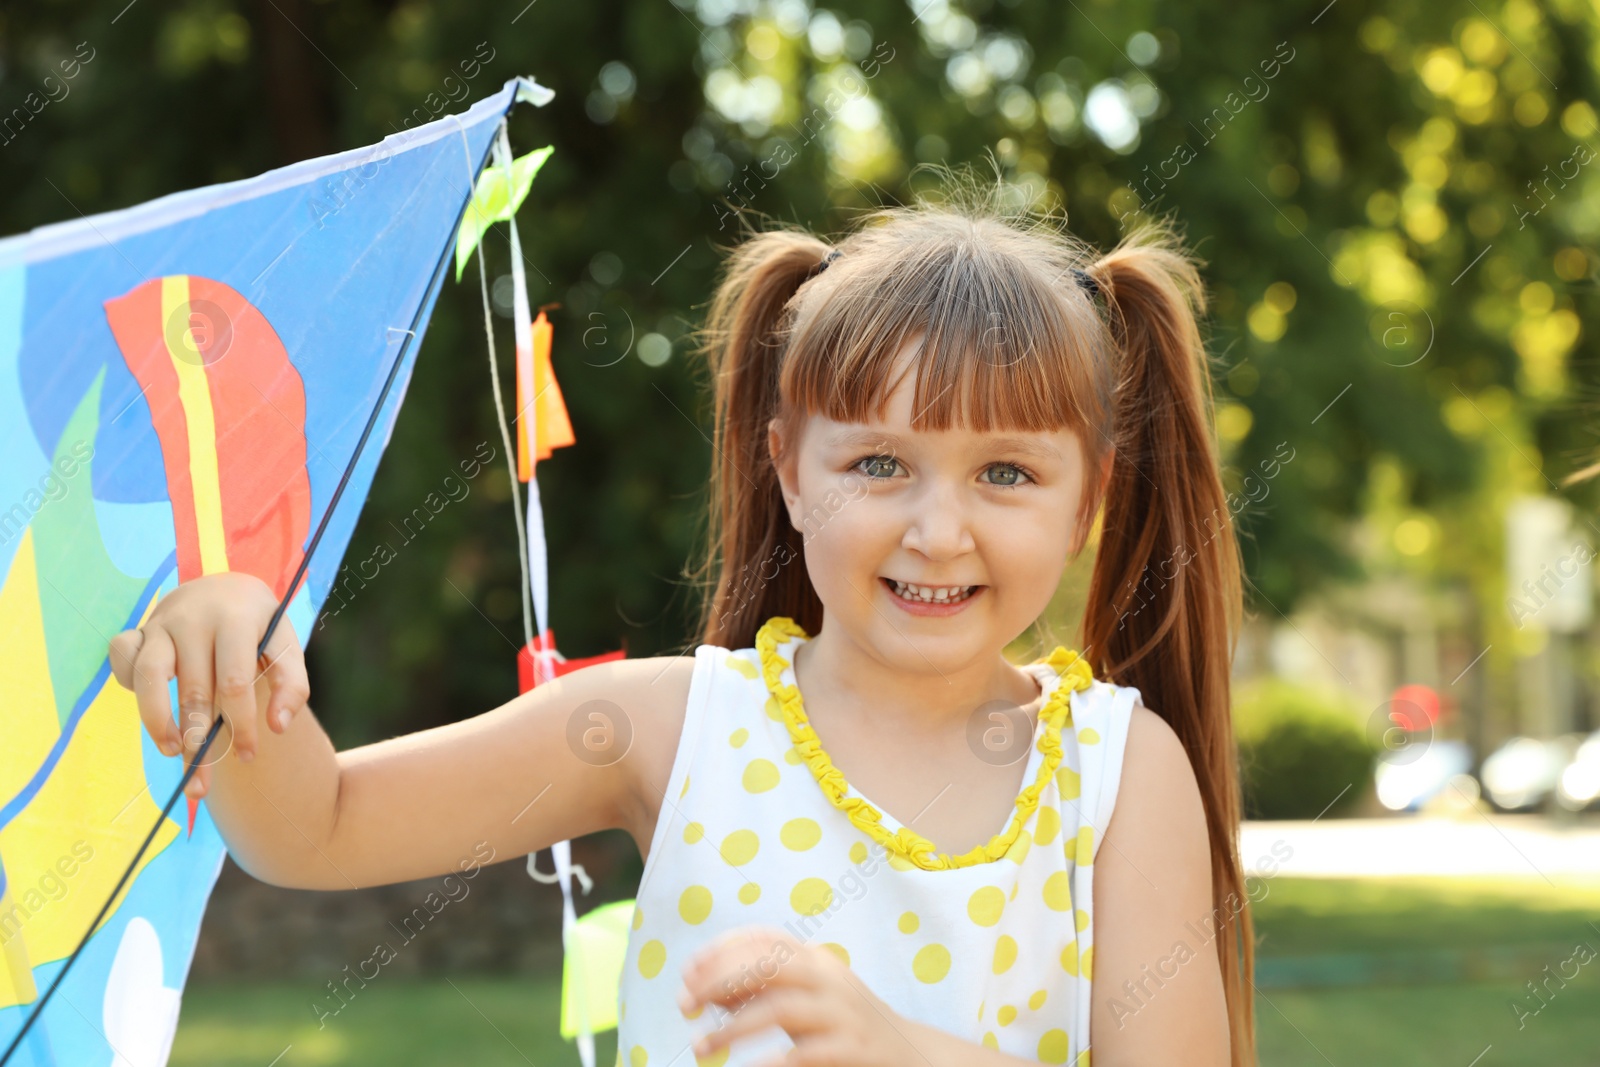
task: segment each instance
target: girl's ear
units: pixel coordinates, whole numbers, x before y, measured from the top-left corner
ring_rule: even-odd
[[[782,427],[778,418],[774,417],[768,423],[768,447],[778,479],[781,494],[793,528],[800,529],[797,517],[799,505],[796,470],[797,458],[794,450],[784,438]]]

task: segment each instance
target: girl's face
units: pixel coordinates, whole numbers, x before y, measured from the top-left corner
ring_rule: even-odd
[[[825,627],[841,627],[856,645],[884,663],[912,672],[959,669],[995,654],[1036,620],[1051,599],[1074,545],[1075,519],[1085,483],[1084,458],[1076,435],[1065,429],[1048,432],[913,431],[912,375],[903,374],[881,421],[842,424],[819,414],[810,415],[789,450],[775,422],[769,436],[790,521],[802,535],[808,575],[824,607]]]

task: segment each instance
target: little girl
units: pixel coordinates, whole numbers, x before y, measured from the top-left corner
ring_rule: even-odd
[[[703,332],[716,390],[709,599],[694,656],[614,661],[576,671],[468,721],[337,753],[311,713],[299,643],[280,627],[259,666],[254,653],[277,604],[264,582],[229,573],[187,581],[111,648],[119,680],[137,692],[144,724],[168,756],[194,750],[217,712],[227,719],[231,753],[193,778],[237,863],[260,880],[294,888],[351,888],[437,876],[473,854],[520,855],[609,827],[627,828],[645,858],[619,1001],[618,1063],[630,1066],[1074,1063],[1118,1064],[1253,1064],[1251,925],[1236,846],[1239,804],[1229,713],[1229,661],[1241,603],[1237,549],[1213,444],[1209,377],[1195,314],[1204,304],[1198,270],[1169,229],[1149,225],[1100,258],[1046,217],[1003,211],[996,192],[876,211],[834,247],[792,228],[754,234],[733,250]],[[1047,608],[1067,565],[1088,543],[1098,516],[1100,532],[1080,653],[1060,647],[1026,666],[1002,654]],[[177,676],[182,734],[166,695]]]

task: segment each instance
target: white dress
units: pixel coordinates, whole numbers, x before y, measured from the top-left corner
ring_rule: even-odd
[[[754,924],[782,927],[803,943],[820,943],[836,953],[895,1012],[976,1043],[1047,1063],[1088,1064],[1093,938],[1092,864],[1117,794],[1128,723],[1139,691],[1091,679],[1087,664],[1065,648],[1025,668],[1054,699],[1040,712],[1015,808],[988,844],[956,857],[945,856],[845,782],[804,717],[791,663],[803,633],[788,619],[776,618],[763,627],[755,648],[698,647],[683,728],[640,886],[619,995],[618,1064],[628,1067],[716,1067],[752,1064],[793,1046],[786,1032],[772,1027],[698,1060],[690,1044],[729,1015],[716,1004],[687,1019],[676,1004],[682,968],[696,951],[727,931]],[[889,847],[890,835],[910,844],[911,860]],[[763,678],[762,642],[775,654]]]

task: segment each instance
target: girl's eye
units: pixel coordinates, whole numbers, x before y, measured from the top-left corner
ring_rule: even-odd
[[[891,476],[894,466],[898,462],[894,457],[885,455],[865,457],[857,462],[856,467],[871,478],[886,478]]]
[[[987,468],[987,473],[991,472],[997,474],[998,478],[987,483],[995,486],[1009,488],[1022,484],[1026,481],[1031,480],[1023,468],[1007,463],[1000,463]]]

